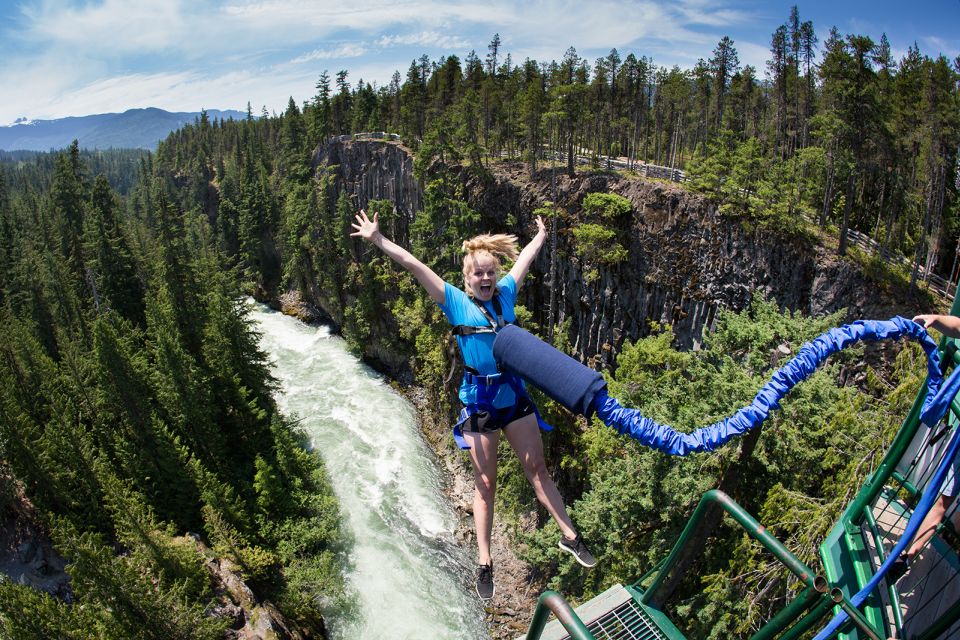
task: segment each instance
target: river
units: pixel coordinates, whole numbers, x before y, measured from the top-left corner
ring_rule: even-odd
[[[349,353],[343,340],[331,334],[328,328],[307,325],[257,304],[250,315],[262,337],[261,346],[271,357],[273,373],[282,385],[277,400],[284,414],[300,419],[313,447],[323,458],[341,507],[344,524],[351,542],[345,577],[352,606],[323,613],[332,636],[338,640],[421,639],[426,640],[487,638],[482,608],[473,590],[474,568],[472,554],[455,540],[456,515],[443,494],[441,473],[418,428],[413,408],[376,373]]]

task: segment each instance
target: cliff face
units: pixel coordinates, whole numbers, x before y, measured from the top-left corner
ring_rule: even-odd
[[[335,202],[343,190],[351,197],[358,208],[365,207],[370,200],[389,200],[393,202],[398,214],[396,233],[393,239],[404,244],[407,242],[409,225],[422,207],[422,191],[413,171],[413,157],[403,146],[393,143],[366,141],[352,142],[335,142],[319,146],[314,153],[314,167],[326,167],[335,177],[329,194],[331,202]]]
[[[744,309],[755,294],[775,298],[783,308],[820,316],[847,307],[848,319],[888,317],[930,307],[931,301],[915,293],[880,291],[855,263],[835,258],[833,250],[806,239],[746,228],[743,222],[720,216],[713,204],[673,183],[600,174],[571,177],[544,169],[531,178],[522,165],[497,166],[485,179],[464,172],[465,199],[482,217],[483,230],[515,232],[525,243],[532,233],[532,212],[549,200],[557,203],[561,215],[558,223],[555,325],[564,326],[575,356],[609,367],[624,342],[648,335],[651,323],[670,323],[682,348],[696,348],[705,328],[711,328],[719,308]],[[401,215],[394,237],[402,244],[408,243],[408,228],[422,202],[421,188],[412,174],[412,158],[401,146],[379,142],[334,143],[318,151],[317,162],[337,165],[337,190],[345,189],[361,207],[371,199],[392,199]],[[627,251],[627,259],[614,265],[592,264],[579,255],[571,229],[591,221],[617,230],[617,240]],[[531,285],[521,290],[523,301],[541,327],[548,325],[550,289],[550,250],[543,250],[531,272]],[[626,198],[634,205],[630,216],[612,223],[588,219],[582,211],[583,197],[592,192],[613,192]],[[517,228],[507,226],[511,213]]]

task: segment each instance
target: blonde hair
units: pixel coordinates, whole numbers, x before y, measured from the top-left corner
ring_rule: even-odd
[[[465,254],[463,262],[464,289],[472,298],[474,294],[468,283],[468,276],[473,270],[476,257],[482,254],[490,255],[496,263],[498,281],[501,264],[501,256],[510,260],[516,260],[519,254],[517,246],[518,241],[516,236],[505,234],[481,234],[463,242],[462,249]]]

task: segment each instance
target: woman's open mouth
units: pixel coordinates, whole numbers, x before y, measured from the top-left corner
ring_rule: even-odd
[[[492,290],[492,285],[490,284],[481,284],[480,289],[481,294],[485,296],[490,294]]]

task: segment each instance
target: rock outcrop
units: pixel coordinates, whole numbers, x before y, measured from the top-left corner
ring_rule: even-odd
[[[208,609],[208,615],[230,620],[230,625],[224,637],[230,640],[307,640],[311,638],[326,639],[327,633],[320,620],[321,627],[313,630],[298,629],[270,602],[259,598],[245,582],[238,567],[228,559],[216,557],[213,552],[194,535],[193,540],[199,552],[204,558],[204,565],[211,578],[218,603]]]
[[[0,470],[0,492],[9,495],[9,501],[0,511],[0,573],[12,581],[50,594],[70,602],[73,596],[69,583],[69,577],[65,571],[66,561],[54,548],[32,504],[26,499],[21,486]]]
[[[378,141],[328,142],[314,151],[314,168],[323,167],[334,174],[335,178],[330,185],[330,202],[336,202],[342,192],[346,192],[353,200],[357,208],[363,208],[370,200],[389,200],[393,202],[398,215],[393,239],[405,245],[409,237],[409,226],[418,211],[422,210],[422,188],[414,175],[412,154],[400,144]]]

